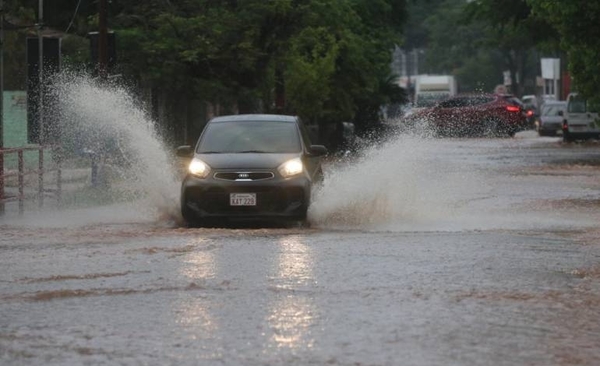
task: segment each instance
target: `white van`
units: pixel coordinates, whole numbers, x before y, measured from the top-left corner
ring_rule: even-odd
[[[563,131],[563,141],[567,142],[581,139],[600,138],[600,118],[599,114],[600,106],[591,103],[576,93],[570,93],[567,99],[567,108],[563,115],[564,118],[562,127]]]

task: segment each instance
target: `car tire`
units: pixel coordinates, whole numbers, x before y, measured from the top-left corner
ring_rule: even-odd
[[[303,228],[309,228],[310,226],[310,222],[307,217],[307,215],[305,215],[303,219],[302,217],[299,221],[298,219],[297,223],[298,227]]]
[[[191,228],[200,227],[200,221],[195,213],[189,208],[185,202],[182,202],[181,208],[181,212],[183,219],[187,226]]]

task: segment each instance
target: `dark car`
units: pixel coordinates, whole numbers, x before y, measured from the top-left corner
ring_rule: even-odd
[[[181,187],[181,210],[184,220],[191,226],[200,226],[208,222],[216,222],[228,219],[261,219],[305,222],[314,184],[324,179],[320,160],[328,152],[324,146],[311,144],[308,130],[296,116],[248,114],[216,117],[209,121],[203,131],[194,150],[187,146],[178,148],[178,156],[193,156]]]
[[[441,102],[434,107],[419,111],[410,116],[412,120],[422,120],[439,135],[444,136],[513,136],[516,132],[527,129],[527,116],[522,104],[515,96],[504,94],[477,94],[475,95],[459,95]]]
[[[541,115],[537,119],[535,125],[539,135],[542,136],[556,136],[558,131],[562,133],[563,121],[563,116],[567,106],[567,101],[562,101],[550,100],[541,105]]]

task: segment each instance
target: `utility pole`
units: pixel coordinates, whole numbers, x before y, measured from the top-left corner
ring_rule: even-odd
[[[99,0],[99,21],[98,44],[98,73],[100,80],[106,81],[108,77],[108,37],[107,14],[107,0]],[[99,169],[98,162],[100,151],[95,151],[92,156],[91,177],[91,182],[94,187],[99,186]]]
[[[98,69],[99,75],[102,80],[106,80],[108,76],[108,37],[107,14],[107,0],[99,0],[99,35],[98,43],[99,47],[98,52]]]
[[[44,105],[43,101],[44,89],[44,78],[43,67],[44,69],[43,60],[43,37],[42,33],[43,21],[43,0],[39,0],[38,21],[37,27],[38,39],[38,76],[39,80],[38,87],[38,111],[39,133],[38,139],[41,146],[45,143],[44,109],[43,111]]]
[[[4,1],[0,0],[0,151],[4,149],[4,104],[3,106],[4,98],[4,62],[3,58],[4,36]],[[5,206],[3,202],[1,202],[4,197],[4,154],[0,152],[0,212],[0,216],[4,214]]]

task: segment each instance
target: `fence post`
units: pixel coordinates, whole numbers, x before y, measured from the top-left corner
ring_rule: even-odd
[[[57,168],[57,189],[56,193],[57,197],[57,204],[59,208],[61,206],[62,198],[62,172],[61,168],[62,162],[62,150],[59,146],[59,148],[57,148],[56,160]]]
[[[43,173],[44,167],[44,156],[43,147],[40,146],[39,149],[38,170],[38,185],[39,183],[38,192],[38,197],[39,207],[42,207],[44,202],[44,177]]]
[[[18,150],[17,155],[18,153],[18,190],[19,198],[18,196],[19,204],[19,215],[23,215],[24,209],[24,161],[23,150]]]

